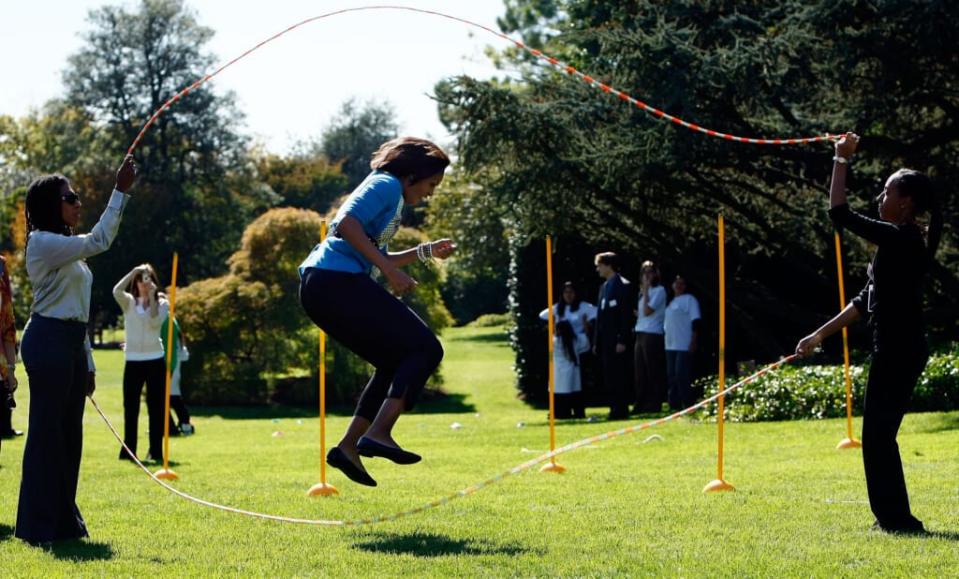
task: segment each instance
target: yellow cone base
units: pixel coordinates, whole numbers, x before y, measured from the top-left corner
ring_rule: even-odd
[[[846,438],[839,442],[836,448],[839,449],[848,449],[861,448],[862,444],[859,440],[848,438]]]
[[[559,474],[563,473],[567,470],[565,467],[555,462],[551,462],[544,465],[540,468],[540,472],[551,472]]]
[[[705,486],[703,490],[704,493],[719,492],[734,491],[735,487],[725,481],[721,479],[717,479],[712,481]]]
[[[321,482],[314,485],[308,491],[308,496],[330,496],[339,494],[338,490],[331,484]]]
[[[165,468],[157,471],[154,474],[155,477],[162,480],[178,480],[178,475],[171,469]]]

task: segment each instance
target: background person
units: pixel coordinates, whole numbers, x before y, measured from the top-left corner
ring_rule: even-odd
[[[629,353],[631,346],[632,310],[630,306],[634,299],[630,282],[619,274],[620,262],[619,256],[611,251],[595,255],[594,261],[598,275],[605,280],[599,291],[598,310],[594,333],[594,349],[602,369],[603,380],[610,395],[610,408],[609,419],[616,420],[628,418],[628,404],[631,397],[632,385],[632,376]]]
[[[594,305],[581,300],[572,282],[566,281],[564,285],[561,300],[553,306],[555,326],[553,340],[553,355],[555,374],[554,391],[556,395],[556,417],[561,418],[585,418],[585,408],[582,391],[582,369],[581,356],[590,350],[589,336],[592,322],[596,317],[596,309]],[[548,320],[549,308],[539,313],[540,320]]]
[[[165,399],[165,365],[164,350],[160,335],[160,329],[168,315],[169,303],[159,291],[159,279],[151,264],[143,264],[134,268],[115,285],[112,294],[123,311],[125,336],[123,386],[124,424],[124,444],[136,456],[138,439],[138,421],[142,391],[145,383],[149,433],[149,452],[147,460],[160,461],[163,456],[163,446]],[[132,460],[132,456],[121,446],[119,453],[120,460]]]
[[[22,435],[21,431],[15,430],[12,425],[12,412],[15,405],[14,393],[18,387],[18,380],[16,374],[17,345],[15,319],[13,307],[12,288],[10,281],[5,259],[0,255],[0,439],[11,438]]]
[[[666,398],[667,384],[666,359],[664,341],[664,319],[667,300],[666,289],[661,285],[659,268],[652,262],[647,260],[641,265],[639,296],[636,312],[634,356],[635,413],[650,412],[660,412]]]
[[[679,410],[690,406],[695,403],[695,395],[692,388],[693,360],[697,347],[699,328],[701,321],[700,307],[697,299],[691,294],[687,293],[687,282],[681,275],[677,275],[672,284],[674,296],[666,308],[664,318],[666,369],[668,380],[668,400],[671,410]]]

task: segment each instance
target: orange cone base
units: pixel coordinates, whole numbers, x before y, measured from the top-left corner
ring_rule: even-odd
[[[157,478],[163,480],[178,480],[178,475],[172,470],[167,468],[163,468],[155,472],[154,475]]]
[[[837,445],[836,449],[848,449],[861,448],[862,444],[859,440],[849,438],[845,438]]]
[[[712,481],[705,486],[703,490],[704,493],[717,492],[734,491],[735,487],[725,481],[721,479],[717,479]]]
[[[540,468],[540,472],[550,472],[560,474],[565,472],[567,468],[555,462],[551,462],[544,465]]]
[[[338,490],[331,484],[321,482],[314,485],[308,491],[308,496],[330,496],[339,494]]]

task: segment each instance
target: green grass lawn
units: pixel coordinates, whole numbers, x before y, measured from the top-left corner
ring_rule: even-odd
[[[728,424],[726,479],[738,487],[735,493],[704,495],[701,488],[715,476],[715,425],[685,420],[592,446],[558,457],[569,472],[559,475],[527,471],[469,497],[400,521],[361,528],[311,527],[256,520],[195,506],[163,490],[132,465],[116,461],[117,446],[96,412],[88,406],[85,419],[85,445],[78,500],[92,538],[42,551],[12,538],[24,440],[4,441],[0,461],[0,568],[3,576],[146,575],[397,576],[504,575],[539,576],[868,576],[881,575],[954,576],[959,565],[959,412],[908,415],[899,438],[915,512],[936,535],[924,538],[890,536],[872,531],[859,452],[833,450],[844,434],[843,421]],[[449,330],[444,337],[446,390],[458,396],[426,406],[400,420],[395,436],[403,445],[426,456],[421,464],[402,467],[376,459],[366,463],[379,488],[358,487],[333,470],[328,478],[342,493],[335,498],[308,498],[305,491],[319,479],[318,425],[315,412],[281,409],[275,414],[226,409],[196,409],[197,436],[170,441],[178,488],[203,498],[247,509],[303,518],[355,519],[407,509],[468,486],[548,450],[548,432],[544,411],[530,409],[514,397],[511,353],[500,328]],[[117,427],[121,424],[121,352],[98,351],[98,400]],[[629,423],[563,423],[556,431],[561,445]],[[338,413],[328,419],[328,436],[335,443],[349,417]],[[14,421],[24,428],[29,399],[24,383]],[[663,439],[645,442],[653,432]],[[604,408],[588,412],[603,417]]]

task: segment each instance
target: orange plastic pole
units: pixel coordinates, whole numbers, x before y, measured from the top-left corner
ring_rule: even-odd
[[[307,494],[311,496],[326,496],[338,494],[338,489],[326,482],[326,465],[325,458],[326,454],[325,433],[325,397],[326,381],[325,377],[326,355],[326,334],[321,328],[319,334],[319,411],[320,433],[320,482],[312,487]],[[325,240],[327,232],[327,224],[325,220],[321,222],[321,243]]]
[[[718,376],[720,393],[725,389],[725,250],[724,218],[720,213],[718,220],[718,239],[719,255],[718,259],[719,279],[719,372]],[[718,456],[717,479],[706,485],[703,492],[710,492],[734,490],[734,487],[726,482],[723,477],[724,471],[724,396],[720,395],[718,399]]]
[[[173,258],[169,309],[167,331],[167,340],[165,386],[164,438],[163,449],[163,468],[154,474],[157,478],[169,480],[178,480],[178,475],[169,468],[169,441],[170,405],[172,370],[172,363],[175,310],[178,263],[178,254],[174,252]]]
[[[860,448],[862,443],[854,438],[852,427],[852,387],[847,327],[842,327],[844,362],[844,373],[846,393],[847,437],[837,445],[837,449]],[[844,272],[841,248],[841,238],[838,231],[834,233],[838,279],[840,311],[845,307],[846,303],[844,289]]]
[[[548,356],[549,419],[550,447],[551,452],[555,450],[555,372],[553,356],[554,350],[553,338],[555,329],[553,302],[552,248],[551,237],[547,234],[546,242],[547,288],[548,296],[547,300],[548,312]],[[550,463],[545,465],[541,468],[541,472],[555,472],[562,473],[566,468],[556,463],[555,457],[551,457]]]

